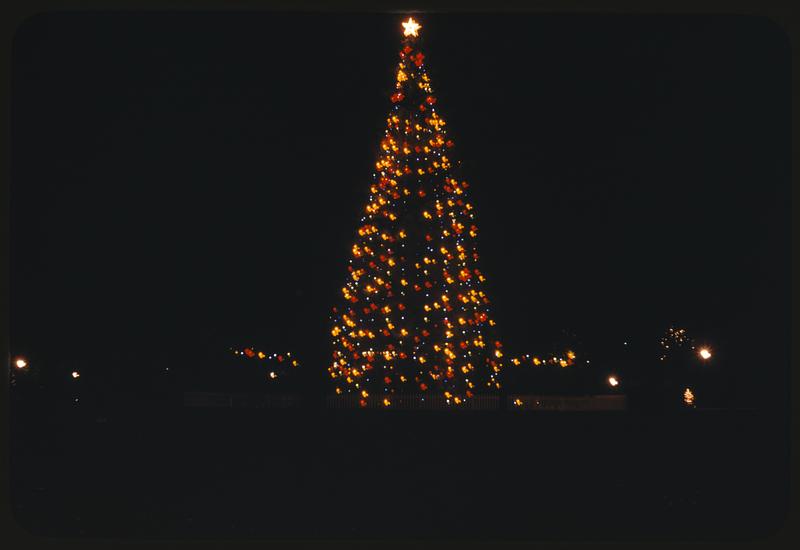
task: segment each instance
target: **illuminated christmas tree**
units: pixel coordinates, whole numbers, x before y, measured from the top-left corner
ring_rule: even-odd
[[[398,395],[431,394],[443,395],[448,404],[461,405],[478,393],[498,389],[503,352],[482,284],[486,279],[477,266],[475,208],[468,198],[468,184],[457,176],[454,145],[440,112],[419,42],[420,25],[411,18],[402,23],[403,36],[389,114],[369,195],[352,249],[346,282],[342,288],[342,303],[333,308],[331,332],[333,355],[329,371],[337,394],[359,395],[362,407],[373,401],[389,407]]]

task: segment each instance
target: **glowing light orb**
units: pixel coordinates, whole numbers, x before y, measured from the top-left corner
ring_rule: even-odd
[[[21,369],[25,368],[28,364],[26,360],[22,358],[18,358],[15,362],[15,364],[16,368]]]
[[[615,387],[619,385],[619,383],[618,379],[614,376],[613,375],[608,377],[608,384],[613,387]]]
[[[401,23],[404,28],[404,36],[414,36],[414,37],[418,36],[418,31],[421,27],[413,18],[409,17],[408,21]]]
[[[690,388],[686,388],[684,392],[683,397],[684,403],[688,406],[689,406],[693,405],[694,401],[694,395]]]
[[[80,376],[79,372],[75,371],[74,370],[71,374],[72,378],[75,379],[79,378]]]
[[[708,348],[702,348],[699,350],[699,354],[702,359],[706,360],[710,358],[712,354]]]

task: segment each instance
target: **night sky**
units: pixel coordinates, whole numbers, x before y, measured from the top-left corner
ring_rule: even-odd
[[[322,376],[327,365],[329,313],[341,287],[389,108],[400,41],[400,15],[383,16],[244,13],[166,14],[45,14],[26,21],[16,34],[13,51],[11,233],[12,351],[66,357],[86,353],[178,356],[189,349],[223,349],[253,342],[272,350],[296,349]],[[594,356],[613,357],[623,339],[653,348],[671,322],[716,345],[733,372],[773,373],[768,383],[780,383],[788,360],[790,105],[789,42],[779,27],[765,19],[741,17],[494,15],[421,15],[422,44],[433,85],[476,209],[482,265],[507,349],[524,354],[546,349],[563,327],[576,332]]]

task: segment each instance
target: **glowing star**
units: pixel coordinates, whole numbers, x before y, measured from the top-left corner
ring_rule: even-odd
[[[413,18],[409,17],[408,21],[401,23],[404,28],[404,36],[414,36],[414,37],[418,36],[418,31],[421,27]]]

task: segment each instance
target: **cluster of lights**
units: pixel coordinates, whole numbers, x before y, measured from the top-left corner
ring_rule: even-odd
[[[660,361],[665,361],[669,356],[672,351],[679,349],[684,349],[687,347],[694,349],[693,341],[688,336],[685,329],[681,328],[670,327],[665,334],[659,341],[660,346],[662,349],[662,353],[660,357]]]
[[[297,358],[293,358],[291,352],[283,353],[276,353],[268,354],[262,351],[257,350],[252,347],[249,347],[242,350],[231,350],[236,355],[248,359],[264,362],[266,366],[270,369],[267,374],[268,379],[273,380],[284,374],[291,368],[295,368],[301,366]]]
[[[693,351],[697,349],[693,339],[689,337],[685,329],[681,328],[670,327],[665,334],[659,341],[662,351],[660,357],[660,361],[666,361],[669,357],[671,353],[677,350],[684,350],[689,349]],[[704,362],[711,358],[712,354],[709,348],[705,346],[696,351],[698,355]]]
[[[710,348],[706,346],[696,347],[695,342],[687,334],[685,329],[680,328],[670,327],[660,342],[662,349],[661,361],[666,361],[669,357],[671,352],[678,350],[696,352],[697,355],[704,364],[708,362],[712,356],[712,352]],[[684,404],[689,407],[695,407],[695,396],[691,389],[686,387],[682,395]]]
[[[328,371],[338,393],[358,394],[364,407],[371,392],[383,397],[384,406],[391,407],[391,394],[436,391],[445,396],[447,404],[462,404],[480,390],[501,388],[497,377],[503,367],[503,346],[494,333],[496,322],[491,317],[490,302],[480,285],[487,280],[476,264],[479,258],[474,241],[478,233],[473,206],[467,198],[468,183],[454,176],[452,170],[457,164],[452,155],[453,141],[447,135],[446,122],[436,109],[437,100],[424,62],[425,56],[416,45],[421,26],[411,18],[403,22],[404,36],[387,125],[381,144],[368,200],[359,225],[348,268],[350,274],[341,290],[343,304],[333,308],[331,332],[332,356]]]

